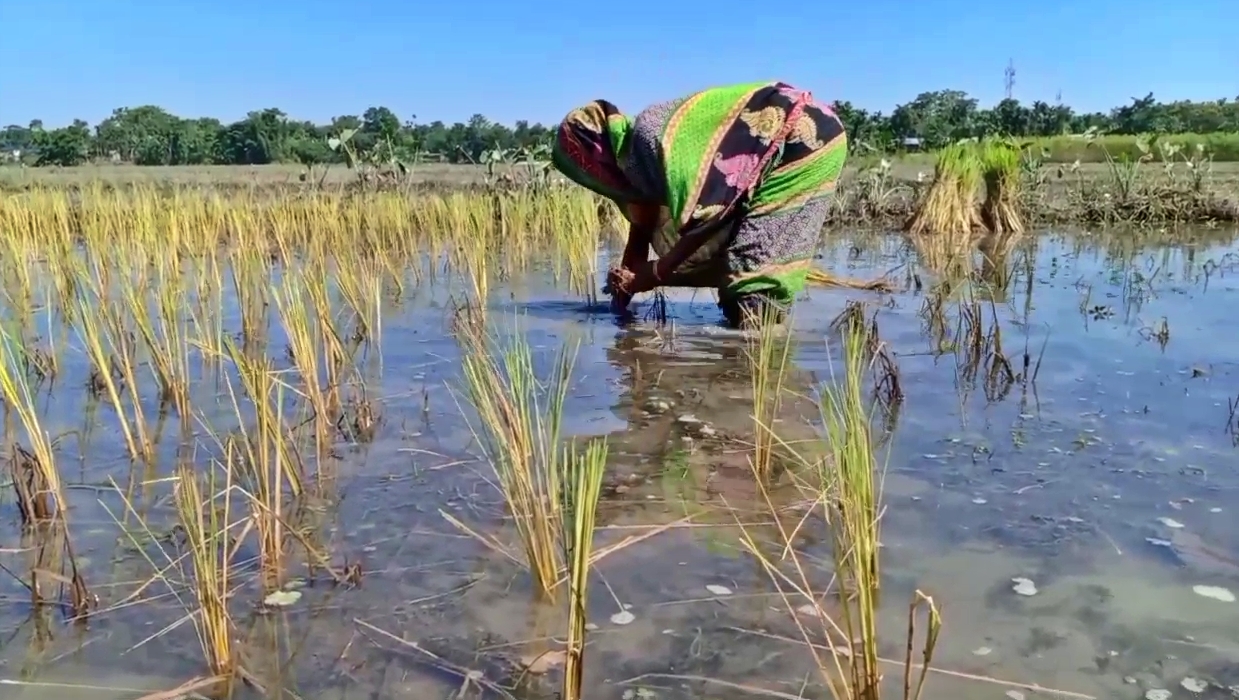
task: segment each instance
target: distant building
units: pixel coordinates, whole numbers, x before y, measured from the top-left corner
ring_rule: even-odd
[[[904,150],[916,152],[922,150],[922,140],[917,137],[904,137],[900,143]]]

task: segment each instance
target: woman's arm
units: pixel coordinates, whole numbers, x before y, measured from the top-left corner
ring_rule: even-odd
[[[629,271],[634,270],[648,260],[652,239],[658,225],[659,207],[654,205],[630,204],[625,207],[626,215],[630,222],[629,232],[622,258],[622,266]]]
[[[717,229],[710,227],[706,229],[681,235],[666,255],[659,258],[654,265],[653,272],[655,279],[660,282],[668,278],[687,260],[717,233]]]
[[[612,269],[608,276],[608,285],[612,291],[612,309],[618,312],[625,311],[633,296],[629,288],[632,282],[642,270],[647,277],[651,266],[648,260],[653,236],[657,229],[659,214],[659,207],[655,205],[630,204],[623,206],[623,213],[630,223],[628,235],[619,269]]]
[[[657,215],[653,217],[653,226],[648,225],[650,220],[644,212],[634,211],[635,216],[630,216],[634,230],[629,239],[629,246],[633,247],[640,246],[639,262],[634,252],[634,258],[630,260],[627,246],[625,253],[625,269],[631,272],[632,278],[623,285],[630,294],[645,292],[656,288],[670,279],[682,264],[719,233],[718,226],[710,226],[703,229],[680,235],[676,242],[668,252],[653,262],[647,262],[650,238],[657,229]],[[635,243],[642,236],[648,236],[643,242]],[[637,224],[638,220],[643,224],[640,228]],[[722,227],[731,224],[722,222]]]

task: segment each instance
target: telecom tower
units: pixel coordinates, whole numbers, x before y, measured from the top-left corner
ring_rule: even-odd
[[[1005,99],[1012,99],[1016,73],[1014,65],[1013,59],[1009,59],[1008,65],[1004,71]]]

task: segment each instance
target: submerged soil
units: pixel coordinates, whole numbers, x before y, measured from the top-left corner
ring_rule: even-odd
[[[1056,697],[1138,698],[1160,688],[1188,697],[1185,681],[1217,698],[1239,684],[1239,530],[1231,405],[1239,391],[1239,332],[1230,321],[1239,263],[1235,232],[1199,231],[1153,237],[1042,233],[945,288],[898,235],[837,236],[822,252],[822,267],[862,278],[886,274],[900,283],[892,294],[815,288],[797,305],[790,333],[795,355],[779,417],[779,434],[800,445],[816,436],[816,393],[838,368],[837,338],[829,324],[850,302],[864,301],[898,367],[904,400],[891,408],[883,489],[881,653],[895,662],[904,659],[908,601],[917,589],[935,597],[945,621],[926,698]],[[597,546],[644,537],[604,557],[591,584],[587,698],[826,697],[793,615],[804,599],[783,600],[741,541],[745,534],[776,557],[782,550],[770,508],[803,517],[803,496],[786,486],[759,499],[747,464],[753,438],[751,377],[743,334],[723,329],[710,293],[670,293],[666,322],[646,317],[648,298],[630,322],[569,298],[536,276],[493,293],[492,320],[523,333],[541,357],[567,343],[580,343],[565,429],[578,436],[608,436],[611,453]],[[523,675],[522,662],[553,646],[564,628],[560,610],[532,604],[529,577],[507,559],[445,521],[441,510],[506,544],[516,542],[463,412],[459,354],[445,309],[453,289],[441,285],[422,289],[384,317],[382,339],[366,360],[383,419],[373,442],[336,444],[335,478],[295,515],[341,561],[357,562],[365,570],[360,587],[335,586],[298,568],[291,586],[302,595],[288,608],[262,606],[252,570],[242,569],[235,606],[243,662],[269,689],[320,698],[551,697],[558,673]],[[87,370],[66,353],[64,375],[43,401],[52,433],[88,434],[66,472],[81,563],[102,608],[85,627],[66,625],[49,610],[38,625],[15,578],[5,578],[0,695],[24,698],[133,697],[203,674],[200,650],[182,609],[190,594],[178,574],[170,587],[158,581],[136,604],[125,600],[164,563],[149,545],[173,532],[174,516],[161,475],[131,475],[111,416],[82,396]],[[795,544],[815,585],[829,582],[828,532],[810,517]],[[0,563],[20,573],[26,541],[9,527]],[[149,484],[128,506],[108,480]],[[886,668],[892,698],[902,680],[901,667]],[[220,402],[218,387],[203,387],[197,403]],[[966,340],[974,331],[991,340],[981,354]],[[8,521],[17,517],[11,500],[0,508]],[[126,514],[131,507],[144,513],[146,527]],[[805,625],[819,643],[821,624]]]

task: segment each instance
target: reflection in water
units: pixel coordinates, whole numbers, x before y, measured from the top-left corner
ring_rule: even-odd
[[[754,498],[754,481],[749,458],[753,452],[754,426],[753,371],[750,356],[753,339],[735,332],[711,333],[684,331],[664,334],[655,330],[636,328],[623,331],[605,354],[620,373],[615,409],[628,426],[610,435],[611,450],[632,465],[633,472],[612,474],[623,494],[639,483],[659,481],[665,490],[691,502],[729,500],[746,503]],[[816,436],[810,422],[818,413],[813,398],[814,376],[793,364],[788,366],[783,380],[784,394],[775,423],[781,439],[793,444]]]
[[[980,237],[976,245],[981,258],[977,275],[988,294],[987,298],[1000,304],[1006,300],[1012,275],[1010,262],[1011,254],[1024,237],[1017,235],[1000,235],[988,233]]]
[[[1009,691],[1040,697],[1027,687],[997,684],[992,678],[1057,687],[1100,698],[1134,698],[1193,679],[1209,682],[1213,698],[1239,682],[1239,602],[1239,506],[1227,406],[1239,391],[1239,333],[1232,322],[1238,250],[1229,243],[1181,237],[1169,243],[1125,234],[1123,238],[1037,236],[1009,246],[981,240],[978,262],[951,277],[931,268],[929,285],[890,296],[817,288],[797,310],[779,432],[795,443],[816,436],[814,390],[836,364],[829,325],[850,300],[864,298],[898,367],[904,398],[885,476],[883,656],[901,658],[908,596],[919,587],[942,603],[945,625],[937,657],[944,672],[931,676],[927,698],[996,698]],[[751,693],[682,678],[705,676],[794,695],[813,670],[794,624],[754,561],[739,554],[731,506],[755,521],[761,517],[747,460],[753,438],[752,376],[744,336],[719,329],[713,302],[672,294],[667,326],[642,321],[617,329],[606,311],[566,301],[541,284],[496,292],[538,347],[582,338],[578,386],[569,404],[574,430],[609,435],[613,457],[599,544],[678,523],[603,560],[588,604],[595,624],[585,684],[603,698],[644,687],[662,698],[753,697]],[[254,622],[253,661],[303,697],[432,699],[458,689],[471,669],[504,683],[540,625],[560,629],[530,607],[528,579],[510,564],[445,524],[439,508],[499,537],[510,537],[488,467],[477,462],[451,388],[459,386],[459,363],[440,310],[413,301],[384,320],[384,424],[372,446],[340,445],[340,507],[322,518],[325,535],[367,569],[362,588],[348,590],[307,585],[297,606]],[[31,667],[43,679],[133,688],[170,687],[199,670],[200,654],[186,625],[144,644],[144,640],[182,617],[178,605],[154,597],[98,616],[89,629],[74,633],[55,626]],[[117,462],[92,456],[74,477],[75,524],[91,581],[146,581],[152,566],[108,516],[125,510],[104,484]],[[822,252],[829,265],[871,277],[909,262],[901,238],[856,236]],[[23,646],[37,634],[18,605],[4,614],[6,668],[23,664]],[[53,405],[51,423],[81,424],[82,403],[76,394]],[[172,522],[167,500],[151,498],[151,522]],[[96,585],[108,606],[134,587]],[[23,688],[21,698],[63,697],[67,690]],[[826,552],[819,536],[801,542],[810,558]],[[1014,578],[1031,580],[1035,595],[1016,593]],[[776,493],[778,507],[796,505],[796,492]],[[609,621],[623,608],[636,618],[626,626]],[[10,579],[6,601],[29,597]],[[1145,330],[1167,325],[1164,344]],[[726,586],[734,594],[718,597],[705,586]],[[66,384],[83,382],[66,366]],[[385,638],[356,619],[396,635]]]

